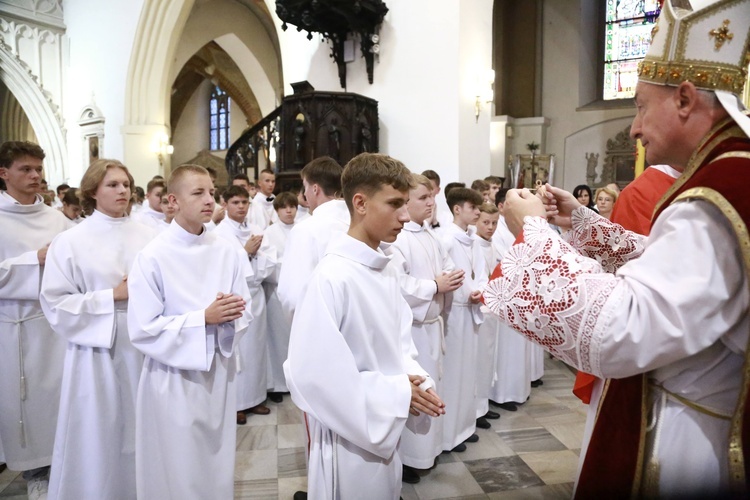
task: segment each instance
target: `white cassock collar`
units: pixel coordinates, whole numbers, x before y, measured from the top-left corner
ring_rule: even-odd
[[[383,270],[390,261],[390,257],[385,255],[380,249],[374,250],[363,242],[345,234],[333,241],[330,245],[326,253],[340,256],[352,260],[372,269],[379,270]]]

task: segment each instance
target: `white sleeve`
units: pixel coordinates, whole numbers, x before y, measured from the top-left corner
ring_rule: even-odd
[[[38,260],[37,251],[33,250],[22,254],[18,256],[9,258],[0,262],[0,298],[6,300],[39,300],[41,267]]]
[[[75,256],[67,241],[55,239],[50,247],[47,255],[41,290],[40,302],[45,315],[54,331],[72,343],[90,347],[111,348],[114,341],[115,331],[115,308],[112,288],[88,291],[82,291],[83,283],[76,283],[76,274],[81,282],[80,269],[76,269]]]
[[[284,371],[295,405],[322,422],[335,433],[359,447],[382,458],[389,458],[396,449],[409,412],[411,397],[411,386],[406,374],[386,375],[377,371],[359,371],[353,355],[340,330],[341,319],[336,316],[336,304],[342,303],[330,283],[314,277],[297,309],[292,325],[288,358],[284,365]],[[315,334],[311,336],[309,327],[315,324]]]
[[[514,246],[502,262],[503,276],[489,283],[485,291],[486,304],[496,314],[531,340],[540,344],[558,357],[582,370],[604,378],[620,378],[656,369],[699,352],[720,340],[736,352],[744,351],[748,333],[737,328],[747,313],[750,299],[737,240],[728,222],[714,206],[702,201],[681,202],[665,210],[654,226],[643,254],[620,268],[616,274],[606,273],[598,261],[583,257],[553,233],[541,218],[527,218],[524,227],[525,243]]]

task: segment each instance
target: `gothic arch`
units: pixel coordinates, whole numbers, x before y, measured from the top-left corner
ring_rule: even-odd
[[[170,101],[173,80],[176,76],[171,73],[180,40],[196,0],[144,0],[135,36],[128,71],[125,96],[125,117],[123,129],[126,163],[136,170],[136,177],[142,178],[158,169],[161,174],[168,173],[163,170],[161,165],[156,166],[156,157],[149,153],[149,145],[156,134],[170,134]],[[274,45],[278,48],[278,39],[275,26],[264,0],[236,0],[257,15],[267,28]],[[279,60],[278,68],[282,68]]]
[[[25,112],[42,148],[46,152],[45,167],[48,180],[52,185],[66,179],[65,163],[67,159],[67,154],[65,142],[65,134],[57,106],[53,104],[23,61],[13,54],[8,46],[0,42],[0,78],[17,100]]]

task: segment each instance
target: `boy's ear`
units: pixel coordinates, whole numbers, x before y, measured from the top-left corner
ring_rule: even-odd
[[[176,205],[177,203],[177,199],[174,193],[169,193],[167,196],[169,203],[172,204]]]
[[[364,215],[366,212],[367,196],[363,193],[355,193],[352,199],[352,205],[355,212],[360,215]]]

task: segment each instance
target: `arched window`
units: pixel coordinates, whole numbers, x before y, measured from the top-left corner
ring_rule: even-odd
[[[651,32],[660,11],[660,2],[656,0],[607,0],[605,15],[605,34],[603,84],[603,100],[633,98],[637,79],[637,64],[646,54],[651,41]]]
[[[217,86],[213,90],[210,99],[210,150],[223,150],[228,149],[229,145],[230,115],[230,99],[227,93]]]

